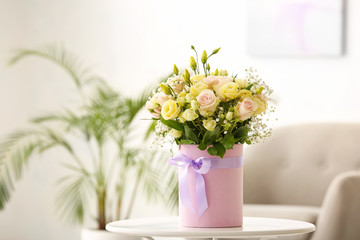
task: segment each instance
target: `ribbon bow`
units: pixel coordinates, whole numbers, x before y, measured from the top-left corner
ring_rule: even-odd
[[[192,167],[195,173],[195,177],[196,201],[198,213],[197,212],[198,217],[201,217],[208,207],[207,197],[206,194],[205,183],[204,179],[202,175],[207,173],[211,167],[211,158],[201,157],[195,160],[188,158],[185,154],[180,154],[170,159],[169,158],[169,163],[176,166],[184,168],[183,169],[179,177],[179,190],[181,202],[190,210],[195,213],[194,209],[191,202],[187,179],[188,168]]]

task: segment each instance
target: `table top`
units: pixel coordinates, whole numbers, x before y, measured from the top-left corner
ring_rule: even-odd
[[[315,230],[315,226],[313,224],[305,222],[285,219],[272,218],[244,217],[244,221],[243,227],[221,228],[191,228],[179,226],[179,217],[168,217],[164,218],[151,218],[133,219],[116,221],[107,224],[106,229],[111,232],[121,233],[135,236],[164,237],[175,237],[198,238],[209,238],[254,237],[277,236],[303,234],[311,232]]]

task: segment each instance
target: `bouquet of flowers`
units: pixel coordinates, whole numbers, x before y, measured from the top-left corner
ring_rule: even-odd
[[[243,78],[236,75],[229,76],[227,71],[216,69],[212,73],[208,59],[219,52],[220,48],[214,49],[210,55],[204,50],[201,56],[201,62],[198,61],[197,51],[191,46],[195,53],[195,57],[190,57],[190,70],[186,69],[181,73],[174,64],[173,75],[155,89],[145,105],[157,122],[155,129],[156,135],[155,143],[161,144],[168,141],[180,144],[196,144],[200,150],[207,150],[210,155],[223,157],[227,149],[232,149],[234,144],[255,143],[270,136],[272,130],[263,122],[268,119],[268,113],[273,112],[274,108],[269,102],[272,91],[257,74],[252,68],[246,69]],[[199,72],[201,67],[204,73]]]

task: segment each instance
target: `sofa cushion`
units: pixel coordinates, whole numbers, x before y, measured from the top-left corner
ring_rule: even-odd
[[[297,220],[309,222],[315,224],[318,215],[320,211],[319,207],[304,206],[290,205],[271,205],[249,204],[244,204],[243,211],[243,216],[254,217],[266,217],[279,218]]]

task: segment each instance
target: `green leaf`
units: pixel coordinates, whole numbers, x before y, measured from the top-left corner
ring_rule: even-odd
[[[228,149],[232,149],[234,144],[235,144],[235,140],[234,136],[230,133],[226,134],[222,142],[221,142],[227,150]]]
[[[218,156],[222,158],[223,158],[224,155],[226,151],[225,147],[221,143],[217,143],[215,144],[207,150],[209,154],[214,156]]]
[[[180,131],[184,131],[184,129],[183,124],[180,123],[174,120],[166,120],[162,118],[159,120],[165,125],[176,130]]]
[[[185,133],[185,137],[186,139],[194,141],[195,143],[199,143],[199,139],[198,138],[195,134],[191,129],[191,128],[186,125],[184,127]]]
[[[208,148],[207,152],[211,155],[213,156],[217,156],[217,149],[213,146],[209,148]]]
[[[239,127],[234,133],[234,137],[236,138],[240,138],[244,139],[248,137],[247,136],[249,129],[247,127],[243,126]]]
[[[180,142],[182,144],[194,144],[195,142],[191,140],[185,139],[181,139]]]
[[[198,149],[203,150],[201,151],[206,150],[207,146],[207,145],[202,142],[201,142],[198,147]]]
[[[203,140],[202,142],[207,145],[210,145],[215,143],[217,138],[219,137],[220,133],[220,127],[217,127],[213,130],[215,131],[206,131],[204,135]]]
[[[244,89],[249,90],[250,90],[253,85],[254,84],[250,84]]]

